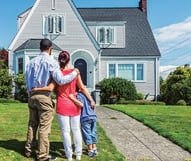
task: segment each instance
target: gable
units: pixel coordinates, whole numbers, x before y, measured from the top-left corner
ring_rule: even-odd
[[[123,48],[102,48],[102,56],[160,56],[160,52],[157,45],[155,40],[151,29],[146,16],[144,12],[143,12],[138,8],[79,8],[78,10],[81,15],[83,19],[86,23],[91,22],[98,22],[96,23],[105,22],[126,22],[125,25],[125,47]]]

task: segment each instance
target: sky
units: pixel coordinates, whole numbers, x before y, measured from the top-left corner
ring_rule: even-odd
[[[160,64],[160,69],[161,75],[165,78],[169,72],[173,70],[178,66],[182,66],[185,64],[191,64],[191,8],[191,0],[147,0],[147,8],[148,20],[150,24],[152,30],[161,53]],[[24,11],[29,8],[34,4],[35,0],[2,0],[1,4],[0,15],[1,24],[0,27],[0,48],[8,49],[9,46],[17,31],[17,16]],[[139,0],[73,0],[77,7],[137,7]]]

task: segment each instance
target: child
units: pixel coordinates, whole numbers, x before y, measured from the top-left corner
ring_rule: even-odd
[[[83,139],[85,143],[88,147],[88,155],[92,158],[99,153],[98,152],[96,145],[98,141],[97,132],[96,123],[97,117],[95,112],[90,102],[83,93],[79,92],[77,95],[77,99],[72,95],[74,94],[69,95],[70,98],[74,103],[77,107],[82,108],[81,116],[80,118],[82,133]]]

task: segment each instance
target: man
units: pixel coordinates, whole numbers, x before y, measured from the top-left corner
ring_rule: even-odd
[[[79,74],[79,70],[75,69],[71,74],[64,76],[63,75],[60,69],[58,62],[51,57],[52,46],[52,42],[48,39],[42,39],[40,43],[40,48],[41,52],[39,56],[31,60],[31,62],[27,65],[26,70],[26,81],[29,98],[28,104],[29,108],[29,120],[28,125],[27,140],[25,146],[25,157],[31,157],[35,153],[36,135],[37,129],[38,127],[38,147],[37,160],[42,161],[46,161],[51,160],[56,158],[49,156],[49,143],[48,136],[51,130],[51,124],[53,119],[54,113],[54,106],[51,97],[51,93],[47,92],[48,93],[37,93],[30,95],[30,91],[32,88],[36,88],[48,86],[52,78],[58,84],[62,85],[70,82]]]

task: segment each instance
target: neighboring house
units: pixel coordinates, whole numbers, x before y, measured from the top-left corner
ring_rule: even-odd
[[[49,38],[53,43],[53,52],[52,54],[56,60],[61,50],[67,50],[71,55],[71,65],[79,68],[84,83],[91,92],[95,89],[95,84],[104,79],[104,78],[119,77],[125,78],[134,82],[137,90],[145,95],[149,93],[152,96],[157,96],[159,93],[159,63],[160,53],[155,40],[146,16],[147,12],[147,7],[146,0],[140,0],[139,7],[123,8],[76,8],[76,7],[72,0],[36,0],[35,4],[30,8],[18,16],[18,31],[15,37],[9,47],[9,66],[11,66],[11,71],[16,74],[24,72],[26,64],[33,58],[39,54],[39,43],[41,38]]]

